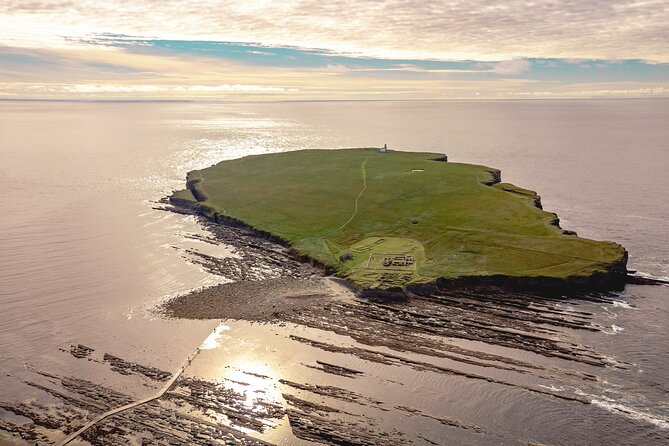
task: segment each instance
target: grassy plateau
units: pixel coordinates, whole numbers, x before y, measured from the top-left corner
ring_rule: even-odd
[[[376,149],[345,149],[341,150],[308,150],[253,156],[223,162],[188,174],[188,189],[173,193],[172,202],[190,202],[208,212],[242,221],[254,228],[280,237],[301,254],[316,259],[359,286],[375,289],[384,289],[448,279],[476,276],[544,277],[558,279],[587,276],[606,271],[624,257],[624,249],[616,243],[590,240],[566,234],[557,226],[557,216],[538,208],[539,197],[532,191],[499,181],[499,171],[483,166],[436,161],[442,154],[390,151],[383,154]]]

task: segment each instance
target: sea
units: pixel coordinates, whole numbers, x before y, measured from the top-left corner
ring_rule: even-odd
[[[151,387],[125,384],[98,364],[71,356],[71,347],[80,344],[132,361],[170,371],[175,370],[220,326],[220,321],[169,320],[154,310],[160,303],[181,293],[227,281],[193,261],[193,250],[222,258],[231,254],[225,246],[201,242],[209,233],[196,217],[165,211],[161,199],[184,186],[186,172],[248,155],[316,148],[378,147],[386,144],[392,150],[446,153],[450,162],[476,163],[501,169],[503,180],[539,192],[544,209],[558,213],[562,227],[588,238],[616,241],[629,250],[629,268],[649,277],[669,278],[669,99],[591,99],[587,100],[245,102],[95,101],[0,101],[0,279],[0,419],[20,425],[32,422],[6,407],[48,400],[43,391],[29,383],[35,371],[95,381],[141,399],[155,390]],[[611,361],[610,366],[593,368],[596,384],[583,387],[557,373],[554,382],[542,384],[552,391],[578,395],[591,404],[555,399],[490,382],[473,383],[465,377],[438,375],[427,371],[402,374],[377,365],[365,369],[377,394],[396,406],[409,395],[425,397],[423,410],[435,417],[447,416],[481,428],[467,431],[431,421],[402,424],[408,444],[610,444],[633,445],[669,444],[669,286],[628,285],[624,291],[610,294],[607,299],[582,302],[565,296],[565,306],[587,312],[600,330],[593,332],[566,328],[558,334],[565,342],[586,345]],[[280,327],[229,321],[212,348],[222,353],[206,363],[210,379],[229,367],[242,367],[249,354],[267,370],[300,375],[295,356],[256,346],[270,336],[281,338]],[[302,444],[285,425],[255,436],[277,444]],[[564,370],[570,364],[518,350],[515,357]],[[0,426],[0,444],[18,442]],[[470,343],[469,348],[486,350],[485,343]]]

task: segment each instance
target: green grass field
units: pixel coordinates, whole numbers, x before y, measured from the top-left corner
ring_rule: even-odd
[[[432,281],[438,278],[496,275],[565,278],[571,276],[586,276],[605,269],[623,255],[624,249],[615,243],[596,241],[565,235],[553,224],[556,214],[542,211],[534,205],[535,193],[507,183],[494,183],[495,170],[483,166],[434,161],[441,154],[406,152],[379,153],[376,149],[348,149],[344,150],[308,150],[247,157],[223,162],[209,168],[189,173],[189,190],[175,192],[175,197],[194,201],[193,194],[205,205],[217,213],[243,221],[256,228],[279,236],[287,241],[298,251],[322,262],[359,285],[374,288],[385,288]],[[339,260],[345,253],[349,259]],[[401,260],[407,256],[414,262]]]

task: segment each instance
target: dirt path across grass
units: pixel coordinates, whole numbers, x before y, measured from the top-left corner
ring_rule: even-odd
[[[347,226],[355,217],[358,211],[359,200],[365,191],[367,187],[366,176],[366,164],[369,158],[368,156],[362,163],[361,166],[363,183],[363,187],[355,199],[354,210],[352,214],[346,222],[336,229],[325,235],[324,237],[326,237],[337,232]]]

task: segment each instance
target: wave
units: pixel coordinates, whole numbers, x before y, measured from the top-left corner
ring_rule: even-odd
[[[635,278],[635,276],[640,278],[653,280],[655,281],[664,282],[665,286],[669,286],[669,276],[657,275],[640,271],[635,272],[629,275]]]
[[[595,395],[584,392],[580,389],[576,388],[574,393],[589,398],[590,404],[601,408],[613,413],[635,420],[643,421],[663,429],[669,429],[669,420],[659,415],[648,412],[646,408],[638,408],[627,406],[624,403],[603,395]]]
[[[611,326],[611,331],[602,330],[602,333],[609,335],[614,335],[619,333],[625,330],[623,327],[613,324]]]
[[[215,349],[221,346],[221,341],[224,339],[229,338],[222,333],[231,329],[225,324],[221,323],[203,342],[199,348],[201,350],[206,350]]]
[[[669,429],[669,422],[665,419],[643,411],[629,407],[617,402],[594,399],[590,401],[591,404],[602,408],[610,412],[623,415],[624,416],[631,419],[644,421],[663,429]]]

